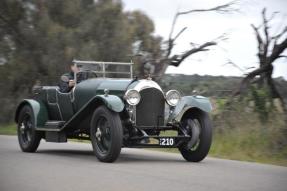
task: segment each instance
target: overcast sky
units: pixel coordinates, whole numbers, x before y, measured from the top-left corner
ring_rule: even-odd
[[[181,16],[178,20],[175,31],[175,33],[186,26],[188,28],[177,41],[173,53],[180,53],[190,48],[190,42],[197,43],[203,43],[206,41],[212,40],[224,33],[228,33],[228,41],[220,43],[218,47],[214,48],[210,51],[193,55],[178,67],[169,66],[167,73],[197,74],[202,75],[211,75],[242,76],[244,72],[230,65],[226,65],[228,58],[241,67],[246,72],[251,70],[244,69],[253,66],[257,66],[258,62],[256,57],[257,45],[253,30],[250,26],[251,23],[258,24],[261,22],[261,12],[263,7],[266,7],[269,14],[275,11],[280,11],[280,14],[274,19],[272,32],[279,31],[282,27],[287,25],[287,0],[244,0],[238,2],[237,8],[240,8],[240,13],[224,15],[216,13],[203,13]],[[172,19],[177,10],[182,11],[199,8],[209,8],[230,1],[222,0],[123,0],[125,8],[125,10],[140,10],[146,13],[155,22],[155,34],[159,35],[167,39],[171,26]],[[274,77],[282,76],[287,80],[287,59],[279,59],[275,64]]]

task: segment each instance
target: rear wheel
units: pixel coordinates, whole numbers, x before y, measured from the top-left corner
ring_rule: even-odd
[[[91,120],[90,135],[91,140],[94,152],[94,153],[99,160],[103,162],[114,162],[118,157],[121,151],[123,135],[121,121],[118,113],[111,111],[104,106],[100,106],[100,107],[96,109],[93,115]]]
[[[196,111],[188,113],[183,117],[182,122],[184,128],[188,130],[189,133],[192,137],[192,133],[200,133],[196,136],[198,137],[196,141],[191,144],[193,145],[187,144],[189,143],[184,144],[179,147],[179,150],[184,158],[188,161],[191,162],[199,162],[203,160],[207,155],[209,151],[211,145],[212,139],[212,125],[209,117],[207,113],[202,111]],[[193,132],[191,129],[194,128]]]
[[[33,111],[31,107],[27,105],[25,105],[21,110],[19,114],[18,121],[18,126],[17,130],[18,136],[18,140],[20,147],[23,152],[35,152],[37,149],[41,140],[42,136],[41,137],[41,132],[36,131],[35,126]]]

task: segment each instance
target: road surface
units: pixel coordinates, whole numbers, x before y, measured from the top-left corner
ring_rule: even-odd
[[[98,162],[94,155],[90,144],[78,143],[47,143],[42,141],[37,153],[24,153],[20,151],[16,137],[12,136],[0,136],[0,191],[75,191],[83,191],[87,190],[100,191],[111,190],[122,191],[154,191],[184,190],[195,191],[283,191],[287,191],[287,168],[285,167],[227,160],[211,158],[206,159],[200,163],[191,163],[185,162],[179,154],[175,154],[144,150],[140,149],[123,149],[120,157],[115,163],[109,164]]]

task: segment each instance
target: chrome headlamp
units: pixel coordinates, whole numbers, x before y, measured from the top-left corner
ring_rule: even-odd
[[[180,93],[176,90],[170,90],[166,93],[165,98],[166,96],[166,102],[171,106],[176,106],[180,100],[181,98],[181,97]]]
[[[138,91],[136,90],[131,89],[127,91],[124,96],[125,100],[127,101],[129,105],[135,106],[136,105],[140,102],[141,98],[141,97]]]

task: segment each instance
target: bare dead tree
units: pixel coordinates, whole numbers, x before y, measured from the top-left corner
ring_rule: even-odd
[[[285,26],[281,32],[272,36],[270,33],[270,22],[278,12],[274,12],[270,17],[267,17],[266,8],[262,9],[262,22],[259,26],[251,25],[254,31],[256,38],[258,46],[258,51],[257,55],[259,62],[259,67],[248,73],[246,75],[241,82],[236,90],[232,94],[231,100],[229,102],[230,105],[232,99],[241,95],[248,90],[251,84],[255,83],[260,87],[267,88],[271,94],[273,98],[279,98],[284,112],[285,127],[282,132],[287,136],[287,100],[286,96],[284,97],[280,90],[279,86],[272,77],[274,67],[273,63],[279,59],[287,56],[283,55],[283,54],[287,47],[287,26]]]
[[[194,9],[186,11],[178,12],[175,15],[173,19],[169,36],[169,38],[166,43],[167,43],[167,47],[161,59],[158,61],[157,66],[159,66],[155,72],[157,75],[155,76],[155,80],[160,80],[160,79],[166,71],[167,67],[171,65],[176,67],[180,65],[185,59],[194,54],[199,52],[208,51],[210,46],[211,47],[216,45],[219,41],[227,39],[225,33],[217,38],[213,40],[205,42],[205,43],[197,45],[193,43],[191,43],[192,45],[191,49],[186,51],[182,54],[176,55],[171,56],[171,54],[175,44],[175,42],[180,36],[187,28],[187,27],[182,28],[175,36],[174,32],[177,21],[180,16],[194,13],[213,12],[219,13],[221,14],[225,14],[237,11],[239,10],[234,7],[237,1],[231,1],[231,2],[210,8],[206,9]]]
[[[270,22],[274,17],[276,13],[275,11],[268,19],[266,13],[266,7],[262,11],[262,24],[258,26],[252,24],[251,26],[254,30],[258,45],[258,51],[257,55],[259,62],[259,67],[247,74],[241,82],[239,86],[233,93],[233,97],[237,96],[241,94],[247,89],[252,82],[258,82],[260,86],[266,85],[269,89],[273,97],[279,98],[282,103],[283,108],[286,114],[287,112],[287,104],[286,99],[280,93],[280,92],[276,86],[274,81],[272,77],[273,70],[274,68],[273,64],[278,58],[287,57],[283,54],[287,46],[287,26],[285,26],[281,32],[272,36],[270,34],[270,25],[269,27]]]

